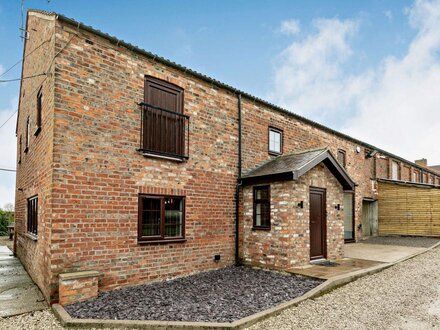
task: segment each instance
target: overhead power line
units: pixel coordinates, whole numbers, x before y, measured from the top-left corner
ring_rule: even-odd
[[[46,73],[39,73],[41,74],[37,74],[33,75],[20,78],[9,79],[5,80],[0,80],[0,83],[10,82],[23,80],[32,78],[40,76],[46,75]]]
[[[18,110],[19,109],[15,110],[12,114],[0,127],[0,129],[15,115],[17,112]]]
[[[17,171],[14,169],[13,169],[0,168],[0,171],[15,172]]]
[[[54,33],[53,32],[50,38],[46,40],[41,43],[31,51],[28,53],[21,59],[15,63],[9,68],[7,70],[0,74],[0,77],[4,76],[4,75],[10,71],[16,66],[22,62],[23,62],[25,58],[29,56],[45,44],[49,42],[52,38]]]

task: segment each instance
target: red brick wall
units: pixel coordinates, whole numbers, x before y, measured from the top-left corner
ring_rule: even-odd
[[[410,181],[412,180],[411,173],[411,167],[406,165],[402,165],[401,168],[401,180],[406,181]]]
[[[339,211],[334,207],[338,204],[343,205],[343,191],[341,185],[324,165],[320,164],[296,181],[275,182],[270,184],[271,206],[271,230],[253,230],[253,186],[244,187],[243,191],[244,199],[243,205],[244,209],[243,222],[243,240],[242,253],[243,261],[248,264],[286,270],[292,267],[309,263],[310,259],[309,201],[309,193],[310,187],[326,188],[327,229],[327,258],[332,259],[343,258],[344,230],[343,207]],[[300,201],[304,202],[303,209],[297,206]]]
[[[50,66],[54,53],[54,19],[46,19],[41,14],[31,13],[28,18],[29,39],[25,43],[25,52],[27,56],[23,65],[23,77],[48,72],[48,75],[23,80],[21,87],[20,102],[20,108],[17,126],[17,160],[21,159],[21,163],[17,165],[16,190],[15,252],[33,279],[39,286],[46,298],[49,298],[50,260],[49,248],[51,211],[53,127],[53,66]],[[38,194],[38,240],[32,239],[27,233],[27,199]],[[42,131],[34,137],[36,126],[37,92],[42,87],[43,100],[42,113]],[[26,124],[28,115],[30,118],[29,151],[24,153],[25,146]],[[20,136],[22,136],[22,145],[21,156],[19,144]]]
[[[51,239],[52,283],[56,283],[58,273],[85,270],[98,270],[104,273],[99,288],[105,290],[122,286],[184,275],[195,272],[230,265],[234,260],[234,197],[237,174],[237,97],[179,71],[171,69],[112,44],[103,39],[57,22],[57,52],[71,40],[69,45],[56,60],[55,103],[53,213],[53,230]],[[144,75],[150,75],[173,83],[184,89],[184,113],[190,116],[190,158],[186,163],[144,157],[135,150],[139,148],[140,110],[136,103],[143,101]],[[186,243],[139,244],[137,239],[138,217],[138,194],[157,191],[169,194],[177,193],[186,196]],[[215,254],[221,254],[221,261],[217,263],[212,260]]]
[[[33,121],[36,97],[31,92],[44,81],[43,129],[38,137],[31,136],[30,152],[23,156],[17,174],[17,185],[23,192],[17,191],[17,253],[49,300],[57,301],[58,273],[88,270],[103,271],[100,288],[106,290],[122,286],[184,275],[195,272],[230,265],[234,260],[234,195],[237,176],[238,148],[237,95],[180,70],[169,67],[112,43],[105,39],[56,20],[56,33],[48,49],[36,52],[25,61],[24,75],[38,73],[54,60],[48,76],[23,81],[17,134],[23,134],[28,111]],[[360,153],[356,152],[356,144],[287,114],[282,113],[249,99],[243,98],[243,167],[245,172],[272,158],[267,153],[268,125],[284,130],[284,154],[327,145],[335,156],[338,148],[346,150],[347,170],[356,183],[356,225],[360,223],[363,197],[376,197],[374,173],[379,177],[389,177],[389,159],[365,158],[366,149],[362,146]],[[145,158],[136,151],[139,146],[140,110],[137,103],[143,100],[144,75],[151,75],[184,88],[184,113],[190,116],[190,160],[181,163],[160,159]],[[140,245],[137,241],[138,193],[158,192],[159,188],[163,193],[186,195],[186,243]],[[25,54],[53,32],[53,21],[44,19],[53,17],[34,13],[29,18],[30,40],[26,43]],[[34,242],[25,235],[26,198],[38,193],[40,208],[38,241]],[[215,254],[222,255],[219,264],[212,261]]]
[[[362,201],[363,197],[375,198],[377,191],[372,189],[373,185],[371,179],[374,178],[373,172],[374,158],[365,158],[366,151],[364,147],[360,146],[360,153],[356,151],[357,144],[330,133],[326,132],[286,114],[280,113],[249,100],[244,100],[243,105],[243,163],[244,173],[259,165],[273,157],[268,154],[267,146],[268,144],[268,126],[273,126],[283,130],[284,139],[283,152],[286,154],[315,148],[328,147],[333,154],[337,156],[337,149],[343,149],[346,153],[346,169],[353,180],[357,183],[355,200],[356,226],[361,223]],[[356,230],[356,237],[360,239],[361,231]],[[380,158],[376,158],[379,163]]]

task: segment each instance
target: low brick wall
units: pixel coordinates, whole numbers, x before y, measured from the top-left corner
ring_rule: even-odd
[[[85,271],[81,272],[59,274],[59,304],[64,305],[71,304],[76,302],[96,298],[98,295],[98,285],[99,277],[100,273],[96,271]]]

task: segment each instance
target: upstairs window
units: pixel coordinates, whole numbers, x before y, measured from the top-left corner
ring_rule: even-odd
[[[36,125],[36,130],[34,134],[35,136],[38,135],[41,130],[42,122],[42,103],[43,101],[42,88],[40,88],[37,94],[37,98]]]
[[[339,149],[337,153],[337,159],[339,163],[339,164],[345,168],[346,166],[346,152],[344,150],[340,149]]]
[[[141,151],[145,154],[183,159],[188,157],[188,145],[184,142],[189,142],[189,117],[183,114],[183,89],[170,83],[151,77],[146,76],[145,81],[144,103],[142,105]]]
[[[269,153],[278,155],[282,154],[282,152],[283,132],[281,130],[271,127],[269,127]]]
[[[138,237],[139,241],[148,241],[184,239],[184,197],[170,196],[160,196],[140,195],[139,204],[139,220]]]
[[[271,226],[270,221],[270,186],[258,186],[253,188],[253,209],[254,207],[253,227],[256,229],[270,229]]]
[[[391,179],[394,180],[399,180],[399,163],[398,163],[395,161],[391,161]]]
[[[26,126],[25,144],[25,147],[24,152],[27,153],[29,149],[30,131],[30,118],[29,116],[27,117]]]
[[[38,235],[38,198],[39,197],[36,196],[29,198],[27,202],[27,232],[34,235]]]
[[[415,171],[414,170],[413,175],[412,181],[415,182],[420,182],[420,173]]]

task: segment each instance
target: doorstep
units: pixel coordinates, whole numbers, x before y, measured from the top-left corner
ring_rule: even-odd
[[[328,280],[339,276],[344,275],[382,265],[386,264],[382,262],[368,260],[348,258],[344,258],[337,260],[333,260],[330,262],[334,265],[321,265],[315,261],[313,261],[309,264],[304,266],[296,267],[287,270],[288,272],[304,276],[313,277]]]

